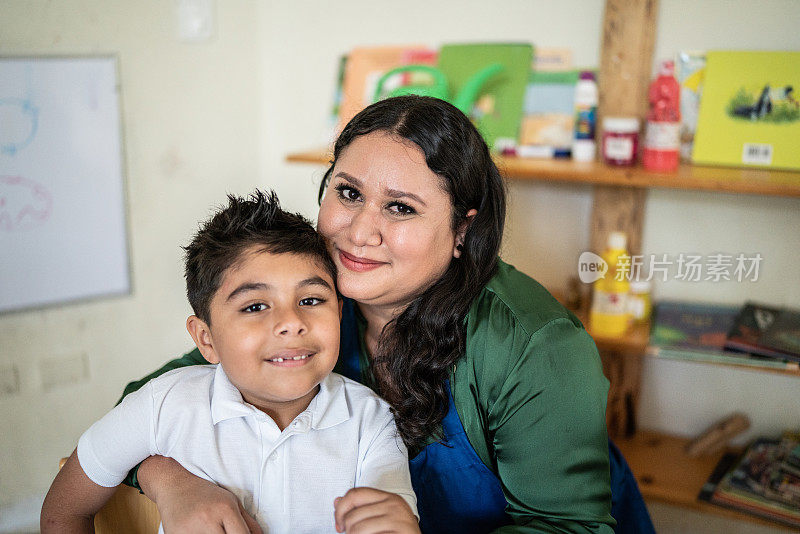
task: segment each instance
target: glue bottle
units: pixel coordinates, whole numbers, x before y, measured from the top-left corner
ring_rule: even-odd
[[[647,170],[658,171],[673,171],[677,169],[679,161],[680,141],[680,87],[674,76],[674,62],[670,60],[662,61],[658,77],[651,83],[648,96],[650,108],[647,118],[647,124],[642,156],[643,165]]]
[[[575,128],[572,149],[572,158],[577,161],[591,161],[595,159],[595,136],[598,99],[598,90],[594,74],[590,71],[582,71],[576,85],[575,96]]]
[[[609,235],[607,249],[600,255],[608,266],[608,270],[603,277],[594,282],[592,306],[590,310],[589,319],[591,334],[603,337],[619,337],[625,334],[628,329],[631,317],[627,300],[630,289],[630,283],[624,271],[620,271],[620,258],[627,257],[630,267],[630,256],[626,250],[627,236],[621,232],[613,232]]]

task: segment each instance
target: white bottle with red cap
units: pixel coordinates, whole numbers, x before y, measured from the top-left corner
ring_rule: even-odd
[[[576,161],[591,161],[595,159],[596,146],[595,141],[596,120],[598,100],[598,90],[594,74],[590,71],[582,71],[576,85],[575,96],[575,129],[572,150],[572,158]]]

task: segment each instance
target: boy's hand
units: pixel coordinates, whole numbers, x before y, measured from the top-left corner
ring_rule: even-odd
[[[263,534],[256,521],[244,509],[236,497],[229,491],[191,473],[173,459],[159,456],[154,456],[145,460],[141,465],[138,472],[138,479],[144,493],[156,503],[166,533]]]
[[[368,487],[359,487],[349,490],[344,496],[334,499],[336,531],[348,534],[364,534],[381,533],[404,534],[420,534],[418,520],[405,500],[399,495]]]

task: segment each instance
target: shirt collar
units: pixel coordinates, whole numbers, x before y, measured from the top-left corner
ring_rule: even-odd
[[[211,409],[212,421],[214,425],[223,420],[251,415],[256,412],[255,408],[245,402],[240,392],[230,381],[220,364],[216,364],[216,370],[212,389],[211,404]]]
[[[320,391],[314,398],[306,411],[310,411],[312,416],[311,427],[317,430],[332,427],[349,419],[351,415],[345,392],[344,379],[341,375],[331,373],[324,378],[320,384]]]
[[[308,407],[298,418],[302,420],[310,415],[311,419],[311,428],[317,430],[332,427],[349,419],[351,415],[344,388],[344,378],[337,374],[331,373],[322,380],[318,394],[314,397]],[[215,374],[211,400],[211,409],[212,421],[214,425],[223,420],[257,414],[262,412],[245,402],[240,392],[230,381],[221,365],[217,364]]]

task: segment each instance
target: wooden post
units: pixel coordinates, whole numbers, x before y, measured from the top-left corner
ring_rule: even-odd
[[[658,0],[606,0],[603,25],[599,88],[598,133],[604,116],[634,116],[644,120],[648,106],[647,93],[651,74],[652,58],[655,40]],[[608,234],[613,231],[624,231],[628,237],[628,249],[631,254],[640,254],[646,195],[646,189],[620,186],[594,186],[590,246],[593,251],[599,253],[606,247]],[[635,407],[638,400],[641,366],[637,356],[603,352],[604,368],[610,372],[611,388],[607,413],[609,432],[612,436],[631,433],[635,426]]]

